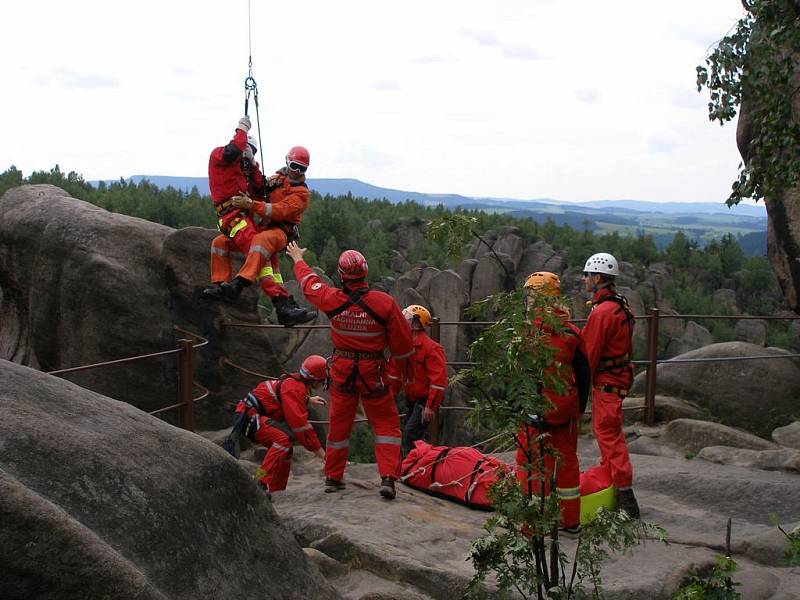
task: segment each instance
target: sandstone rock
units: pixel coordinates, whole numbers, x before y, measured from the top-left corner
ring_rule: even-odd
[[[315,565],[322,575],[328,579],[339,577],[347,574],[350,569],[348,565],[341,563],[318,550],[310,547],[302,549],[311,562]]]
[[[767,323],[763,320],[740,320],[736,322],[735,329],[735,333],[737,340],[763,346],[766,344],[767,329]]]
[[[429,297],[429,289],[431,280],[439,274],[440,270],[433,267],[426,267],[423,271],[419,281],[415,287],[422,297]]]
[[[792,421],[797,411],[797,399],[800,394],[800,370],[795,359],[776,359],[737,361],[691,362],[686,363],[670,362],[659,364],[657,370],[657,390],[659,394],[683,398],[690,401],[707,410],[724,424],[742,428],[765,437],[776,428]],[[709,345],[676,357],[676,359],[724,358],[742,356],[776,356],[789,354],[782,350],[757,346],[741,342],[728,342]],[[643,394],[645,386],[645,372],[636,375],[631,393],[638,395]]]
[[[415,289],[411,288],[408,288],[396,298],[398,305],[401,309],[409,305],[416,304],[427,306],[428,302],[426,298]]]
[[[728,308],[732,314],[739,314],[739,309],[737,304],[736,291],[731,289],[721,288],[713,292],[712,296],[713,304],[721,309]]]
[[[424,268],[416,267],[396,279],[395,283],[390,293],[397,300],[406,289],[415,288],[419,282],[423,272]]]
[[[407,271],[410,266],[404,255],[402,255],[399,251],[395,250],[391,250],[389,258],[389,268],[396,273],[403,273]]]
[[[641,436],[629,443],[628,446],[629,452],[633,454],[639,454],[655,456],[662,456],[670,458],[682,458],[684,453],[672,447],[659,442],[657,439],[645,436]]]
[[[272,507],[239,464],[219,448],[199,436],[177,429],[128,405],[25,367],[0,360],[0,437],[3,449],[0,458],[0,564],[4,564],[0,585],[0,598],[58,598],[62,600],[97,598],[177,599],[255,597],[279,599],[338,598],[336,592],[324,581],[320,581],[291,535],[281,524]],[[258,564],[258,569],[242,569],[243,564]]]
[[[477,259],[465,259],[456,267],[455,271],[464,282],[468,289],[470,289],[473,274],[478,263]]]
[[[506,276],[502,266],[498,263],[498,259],[493,254],[487,254],[480,258],[473,274],[470,295],[470,299],[473,303],[484,299],[488,296],[495,293],[506,289]],[[510,272],[513,273],[513,266],[510,258],[506,255],[498,254],[499,258]]]
[[[784,448],[769,450],[756,450],[737,448],[726,446],[708,446],[703,448],[698,452],[697,457],[716,463],[775,471],[779,470],[800,473],[800,450]]]
[[[783,446],[798,449],[800,449],[800,421],[794,421],[794,422],[786,426],[775,429],[771,435],[772,439],[777,443]]]
[[[630,288],[622,286],[624,287],[618,287],[619,293],[626,297],[628,301],[633,314],[638,316],[646,314],[645,306],[638,292]],[[647,338],[647,321],[639,321],[634,328],[634,337],[643,340]]]
[[[680,447],[689,452],[697,453],[702,449],[709,446],[726,446],[734,448],[757,450],[774,450],[778,447],[773,443],[746,432],[717,423],[682,418],[674,420],[667,425],[662,436],[663,441]]]
[[[663,354],[664,358],[673,358],[686,353],[714,343],[713,335],[704,327],[693,321],[687,321],[683,334],[677,339],[671,339],[668,344]]]
[[[524,242],[520,236],[513,233],[509,233],[500,236],[493,245],[495,252],[504,254],[510,257],[515,270],[519,264],[523,254]],[[484,247],[484,252],[476,254],[476,258],[479,258],[489,250]]]
[[[433,315],[446,322],[460,321],[463,317],[463,311],[469,302],[469,290],[459,275],[451,270],[444,270],[436,274],[430,281],[428,292],[429,305]],[[450,361],[461,360],[465,354],[468,342],[464,327],[453,325],[442,325],[440,329],[440,342],[444,348],[446,358]]]
[[[425,222],[420,219],[417,218],[404,220],[400,223],[395,230],[396,248],[403,256],[408,256],[409,252],[425,241]]]
[[[668,422],[677,419],[685,418],[694,419],[702,419],[706,414],[703,410],[691,403],[678,398],[655,395],[655,422]],[[623,418],[626,425],[644,420],[645,398],[630,396],[623,401]]]
[[[560,275],[563,270],[564,261],[561,255],[557,253],[547,242],[540,240],[525,248],[517,265],[517,273],[516,278],[517,282],[523,282],[526,277],[531,273],[538,271],[549,271]]]

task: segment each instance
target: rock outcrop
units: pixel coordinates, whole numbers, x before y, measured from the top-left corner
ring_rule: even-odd
[[[218,447],[196,435],[171,426],[135,408],[26,367],[0,360],[0,562],[0,597],[5,599],[54,598],[65,600],[92,598],[131,598],[153,600],[210,598],[333,599],[339,596],[312,567],[267,500],[236,461]]]
[[[792,421],[797,412],[797,399],[800,394],[800,369],[796,359],[779,357],[790,353],[776,348],[766,348],[742,342],[726,342],[714,344],[680,355],[676,359],[722,358],[753,356],[766,358],[758,360],[701,362],[665,362],[657,366],[657,389],[659,393],[692,401],[724,424],[743,428],[758,435],[767,436],[774,429]],[[644,394],[646,373],[642,372],[635,377],[631,393]]]

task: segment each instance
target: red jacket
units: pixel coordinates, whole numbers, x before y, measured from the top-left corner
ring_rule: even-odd
[[[397,395],[401,386],[407,399],[415,401],[424,401],[427,408],[433,411],[437,411],[441,404],[448,381],[447,365],[443,348],[440,344],[431,339],[425,332],[419,332],[413,340],[414,350],[413,360],[414,366],[414,381],[403,386],[401,376],[396,359],[391,359],[390,364],[389,377],[393,394]]]
[[[300,223],[304,212],[308,207],[310,195],[304,176],[299,180],[293,181],[285,174],[284,169],[276,172],[278,186],[271,188],[269,195],[269,202],[255,201],[252,210],[264,220],[268,219],[272,222],[284,222],[292,225]]]
[[[257,163],[253,163],[249,179],[242,169],[241,164],[242,153],[247,143],[247,133],[243,130],[237,128],[233,139],[225,146],[215,148],[210,155],[208,171],[209,184],[212,200],[215,205],[243,192],[254,198],[263,197],[264,187],[264,179]]]
[[[634,317],[627,305],[627,301],[613,289],[603,288],[595,293],[592,300],[593,307],[581,332],[582,346],[591,370],[593,385],[609,385],[628,390],[631,385],[633,377],[633,368],[629,361],[632,351],[632,337],[635,324]]]
[[[268,418],[285,424],[291,432],[293,441],[302,445],[312,453],[322,447],[312,426],[309,422],[306,401],[308,391],[306,384],[299,380],[299,375],[294,373],[278,381],[269,380],[261,382],[250,392],[259,402]],[[244,401],[237,408],[237,412],[244,409]],[[280,385],[280,402],[277,396],[277,389]],[[250,417],[256,413],[255,409],[250,409]]]
[[[381,291],[369,290],[360,298],[385,324],[376,321],[368,312],[357,305],[353,305],[336,315],[330,317],[331,337],[334,349],[355,352],[383,352],[387,346],[401,368],[407,370],[407,362],[414,350],[410,329],[401,311],[392,297]],[[327,314],[348,302],[350,296],[343,290],[326,284],[302,259],[294,264],[294,274],[307,300],[313,305]],[[351,287],[351,291],[368,288],[366,283],[362,282]]]
[[[543,325],[541,317],[536,317],[533,322],[534,327],[542,330],[545,337],[545,343],[549,344],[555,351],[551,361],[561,363],[562,368],[549,367],[546,372],[555,378],[560,372],[566,386],[565,394],[559,394],[554,390],[546,388],[542,391],[544,395],[555,407],[544,414],[545,420],[551,424],[561,424],[580,416],[580,408],[579,395],[576,386],[576,376],[573,366],[574,359],[580,345],[580,329],[567,321],[568,317],[567,313],[562,311],[555,312],[563,321],[564,330],[558,336],[548,325]]]

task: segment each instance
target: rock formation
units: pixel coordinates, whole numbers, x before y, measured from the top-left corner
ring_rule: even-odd
[[[271,504],[234,459],[218,447],[196,435],[171,426],[135,408],[29,368],[0,360],[0,550],[0,597],[9,600],[56,598],[63,600],[94,598],[131,598],[153,600],[210,598],[331,599],[339,597],[320,577],[276,515]]]

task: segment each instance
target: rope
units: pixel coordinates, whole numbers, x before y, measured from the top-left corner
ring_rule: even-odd
[[[263,159],[263,147],[261,141],[262,138],[261,133],[259,108],[257,84],[253,76],[252,61],[252,46],[251,23],[251,2],[248,0],[248,75],[245,79],[244,83],[245,91],[245,105],[244,114],[248,117],[249,101],[250,96],[252,92],[256,113],[259,151]]]
[[[449,453],[443,457],[416,469],[406,475],[399,478],[399,481],[404,483],[408,479],[417,474],[424,473],[427,468],[435,464],[437,464],[448,457],[456,454],[457,452],[475,448],[478,446],[483,445],[497,438],[510,433],[504,431],[480,442],[468,447],[461,447],[454,449],[454,451]]]

